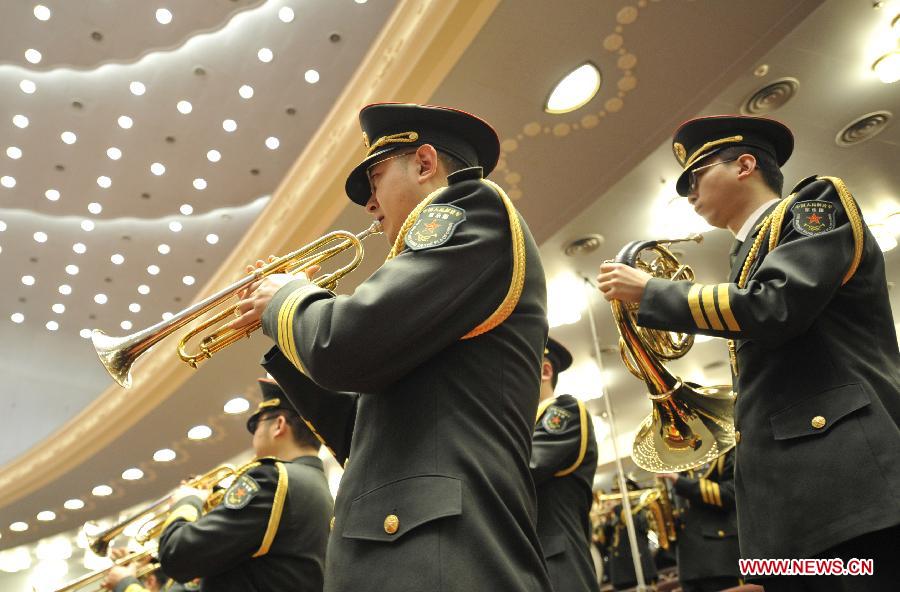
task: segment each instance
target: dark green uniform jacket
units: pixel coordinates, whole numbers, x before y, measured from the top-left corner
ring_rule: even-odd
[[[748,558],[806,558],[859,535],[900,524],[900,357],[887,290],[883,255],[842,182],[836,178],[809,178],[800,184],[784,208],[783,221],[752,233],[738,253],[730,280],[737,281],[757,235],[764,234],[759,253],[741,288],[734,282],[708,286],[651,279],[640,304],[639,323],[645,326],[728,337],[736,340],[735,422],[739,437],[736,454],[735,482],[741,554]]]
[[[323,587],[324,560],[330,518],[333,507],[321,460],[314,456],[303,456],[288,462],[267,458],[235,480],[225,495],[223,502],[203,516],[198,516],[203,504],[198,497],[190,496],[176,503],[159,543],[159,558],[164,572],[182,583],[202,576],[201,590],[212,592],[242,591],[276,592],[283,591],[321,591]]]
[[[740,577],[738,562],[740,555],[737,533],[734,486],[734,450],[723,455],[708,467],[681,473],[674,486],[676,496],[674,501],[678,512],[678,525],[676,542],[679,579],[684,582],[732,576],[736,578]]]
[[[553,589],[559,592],[597,591],[599,587],[590,551],[591,542],[590,509],[593,501],[592,486],[598,458],[597,444],[590,415],[581,401],[568,394],[541,402],[534,434],[530,466],[537,490],[538,504],[538,519],[537,528]]]
[[[147,588],[143,586],[137,578],[129,576],[124,578],[113,588],[113,592],[150,592]],[[170,579],[169,579],[160,591],[165,592],[189,592],[195,590],[199,590],[199,584],[187,583],[189,584],[182,584]]]
[[[633,587],[637,582],[632,553],[625,520],[623,518],[623,508],[621,503],[614,508],[612,517],[604,529],[604,543],[608,557],[609,579],[616,590]],[[649,524],[644,510],[633,515],[633,519],[638,549],[641,557],[641,565],[645,582],[650,583],[658,577],[653,556],[650,551],[648,538]]]
[[[514,268],[509,215],[495,188],[480,179],[481,169],[471,168],[450,175],[448,186],[410,230],[416,241],[432,244],[431,248],[406,249],[388,261],[349,296],[338,296],[301,281],[290,282],[277,292],[263,314],[263,331],[279,343],[263,364],[345,468],[335,507],[335,522],[327,554],[326,591],[471,591],[475,590],[546,591],[550,588],[536,532],[536,498],[529,467],[532,434],[539,393],[539,371],[547,335],[545,278],[537,247],[520,217],[513,211],[514,221],[522,225],[526,267],[521,298],[501,325],[473,338],[461,338],[492,315],[509,290]],[[286,359],[302,366],[321,389],[303,377]],[[427,238],[431,223],[440,230],[443,241]],[[418,227],[429,214],[436,216],[423,227]],[[324,390],[358,392],[358,396]],[[449,228],[445,213],[456,228]]]

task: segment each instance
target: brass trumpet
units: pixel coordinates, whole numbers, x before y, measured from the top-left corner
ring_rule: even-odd
[[[240,280],[175,315],[148,328],[123,337],[112,337],[97,329],[92,332],[91,338],[99,359],[114,380],[125,389],[131,386],[131,367],[139,357],[167,336],[222,305],[256,281],[273,274],[287,273],[296,275],[349,249],[354,249],[354,256],[351,261],[333,272],[325,274],[312,281],[320,287],[333,290],[341,279],[359,266],[364,256],[363,239],[382,232],[380,223],[376,220],[369,228],[358,234],[340,230],[329,233],[271,262]],[[179,343],[177,349],[180,359],[194,368],[215,353],[243,337],[247,337],[262,325],[258,321],[238,331],[220,327],[201,339],[196,352],[188,352],[187,343],[211,327],[234,315],[237,309],[235,303],[203,322],[184,336]]]
[[[620,335],[620,350],[626,366],[637,377],[645,381],[653,405],[651,414],[643,421],[633,442],[632,457],[636,464],[647,471],[658,473],[684,471],[711,462],[735,445],[735,431],[733,423],[734,394],[728,385],[704,386],[687,383],[672,374],[662,362],[684,356],[693,344],[693,335],[642,328],[637,323],[638,306],[614,300],[611,305]],[[643,270],[653,276],[673,280],[693,280],[694,276],[690,267],[681,264],[668,248],[670,244],[687,241],[701,242],[702,236],[696,235],[686,239],[649,241],[635,241],[626,245],[618,254],[615,261]],[[649,262],[641,258],[646,253],[656,254]]]
[[[97,555],[105,556],[113,539],[123,533],[127,527],[142,520],[147,521],[142,530],[135,538],[138,543],[143,544],[161,535],[171,504],[170,500],[171,494],[166,495],[149,504],[130,517],[109,528],[96,536],[90,544],[90,549]],[[226,464],[217,467],[202,475],[185,482],[185,486],[200,489],[212,489],[224,479],[238,475],[247,465],[237,469],[231,465]],[[207,512],[218,505],[221,501],[224,493],[213,493],[205,502],[203,511]]]
[[[138,552],[133,552],[117,560],[109,567],[91,572],[71,581],[63,586],[54,590],[54,592],[70,592],[84,588],[86,586],[104,579],[109,572],[115,567],[120,566],[152,556],[155,551],[149,550],[145,550]],[[137,577],[142,577],[159,568],[159,563],[152,561],[148,564],[140,568],[137,573]]]

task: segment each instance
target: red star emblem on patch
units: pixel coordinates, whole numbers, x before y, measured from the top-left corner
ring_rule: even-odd
[[[430,231],[432,231],[436,229],[439,225],[440,224],[436,221],[432,221],[428,223],[423,226]]]
[[[821,217],[819,217],[815,212],[808,217],[808,222],[812,224],[819,224],[821,221]]]

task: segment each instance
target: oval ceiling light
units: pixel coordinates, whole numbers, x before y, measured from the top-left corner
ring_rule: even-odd
[[[25,59],[32,64],[38,64],[42,58],[42,54],[38,50],[34,49],[27,49],[25,52]]]
[[[80,272],[78,266],[71,264],[70,264],[65,267],[65,269],[66,273],[70,275],[76,275]]]
[[[149,286],[143,284],[138,286],[138,292],[143,295],[149,294],[150,290]]]
[[[90,329],[84,328],[79,331],[79,335],[83,338],[86,339],[90,339],[92,336],[92,330]]]
[[[165,8],[161,8],[156,10],[156,18],[157,22],[164,25],[168,24],[172,21],[173,17],[172,12]]]
[[[80,226],[84,231],[88,232],[92,231],[95,227],[95,225],[93,221],[88,219],[84,219],[80,224]]]
[[[883,83],[889,84],[900,80],[900,50],[895,50],[881,56],[873,63],[871,68]]]
[[[159,245],[157,249],[159,253],[164,255],[169,253],[170,251],[170,246],[164,243]]]
[[[140,304],[135,302],[136,303],[133,303],[129,304],[129,310],[134,313],[137,313],[141,311],[141,307]]]
[[[313,84],[319,82],[320,77],[319,73],[313,69],[308,69],[304,74],[304,78],[308,83]]]
[[[120,265],[124,263],[125,259],[124,256],[118,253],[114,253],[110,258],[111,262],[116,265]]]
[[[176,221],[171,221],[168,226],[171,232],[179,232],[182,230],[183,226],[180,222]]]
[[[140,96],[146,93],[146,86],[142,82],[138,81],[132,81],[129,85],[129,89],[132,94],[136,96]]]
[[[168,449],[161,449],[156,451],[153,455],[153,460],[157,462],[170,462],[176,458],[176,454],[174,450]]]
[[[219,240],[219,236],[213,233],[211,233],[206,236],[206,241],[210,244],[216,244]]]
[[[118,160],[122,157],[122,152],[119,148],[115,147],[111,147],[107,149],[107,156],[112,160]]]
[[[61,139],[64,143],[69,145],[74,144],[77,140],[76,134],[70,131],[65,131],[60,135]]]
[[[10,524],[9,529],[16,532],[23,532],[28,530],[28,524],[20,521]]]
[[[13,146],[7,147],[6,153],[9,158],[15,160],[20,159],[23,153],[20,148]]]
[[[280,141],[277,137],[271,136],[265,140],[265,145],[271,150],[277,149],[280,145]]]
[[[193,285],[196,281],[194,277],[189,275],[187,275],[182,278],[183,283],[188,286]]]
[[[61,303],[54,303],[51,308],[54,313],[59,314],[63,314],[65,311],[65,306]]]
[[[101,176],[97,178],[97,184],[102,188],[109,188],[111,185],[111,181],[110,177],[106,176]]]
[[[560,80],[552,90],[544,106],[545,112],[552,114],[562,114],[574,111],[588,103],[597,93],[601,85],[601,75],[594,63],[588,62],[575,69]]]
[[[242,397],[235,397],[224,404],[224,412],[228,414],[237,414],[242,413],[248,410],[250,406],[250,404],[248,400]]]
[[[288,23],[294,21],[295,14],[292,8],[286,6],[279,9],[278,14],[278,18],[283,22]]]
[[[52,13],[51,13],[50,9],[43,5],[38,4],[34,7],[33,11],[35,18],[41,21],[46,21],[50,19]]]
[[[133,126],[133,122],[132,118],[126,115],[121,115],[117,121],[119,126],[124,129],[129,129]]]
[[[189,204],[184,204],[180,206],[179,210],[181,214],[187,216],[192,214],[193,212],[193,207]],[[198,180],[195,180],[195,184],[196,182]]]
[[[25,318],[23,314],[17,312],[10,315],[10,320],[15,323],[19,324],[23,322]]]
[[[153,264],[152,264],[147,267],[147,272],[151,275],[157,275],[160,273],[160,269],[157,265]]]
[[[45,193],[46,198],[51,201],[55,201],[59,200],[60,196],[60,191],[53,189],[48,189]]]
[[[21,283],[27,286],[31,286],[35,284],[36,280],[35,280],[34,276],[29,275],[25,275],[21,277]]]
[[[61,284],[58,288],[58,292],[62,295],[69,295],[72,293],[72,289],[70,285],[66,284]]]
[[[51,331],[55,331],[59,329],[59,324],[55,321],[50,321],[45,324],[47,329]]]
[[[208,438],[212,435],[212,429],[205,425],[198,425],[193,427],[189,430],[187,435],[189,439],[194,440],[202,440]]]
[[[12,121],[15,126],[21,129],[28,127],[29,123],[29,119],[24,115],[18,114],[13,116]]]
[[[260,61],[264,63],[268,63],[272,61],[273,57],[273,53],[271,49],[263,47],[258,51],[257,56]]]
[[[94,301],[98,304],[104,304],[108,302],[108,298],[105,294],[101,293],[99,293],[94,296]]]
[[[160,176],[164,174],[166,170],[166,168],[163,164],[158,162],[151,163],[150,170],[155,176]]]
[[[33,234],[33,238],[36,242],[40,243],[44,243],[48,241],[48,236],[45,232],[39,231],[38,231]]]
[[[84,254],[86,251],[86,245],[83,245],[85,244],[78,242],[80,243],[75,243],[72,248],[75,253],[80,254]]]
[[[144,475],[143,471],[138,468],[130,468],[125,470],[122,474],[122,479],[127,480],[136,480],[141,479]]]
[[[111,487],[107,485],[97,485],[92,490],[92,495],[100,497],[111,495],[113,491]]]
[[[194,188],[198,190],[202,190],[206,189],[207,185],[207,183],[205,179],[201,178],[195,178],[192,183]]]
[[[221,159],[221,153],[214,149],[207,151],[207,159],[211,162],[219,162]]]
[[[254,93],[254,89],[250,86],[245,84],[240,87],[238,91],[239,96],[245,99],[249,99],[253,97]]]
[[[45,510],[38,513],[36,517],[38,521],[51,521],[56,518],[56,514],[53,511]]]
[[[186,115],[192,112],[192,105],[189,101],[185,100],[180,100],[176,105],[176,109],[181,113]]]
[[[92,214],[100,214],[102,211],[102,205],[96,202],[91,202],[88,206],[88,211]]]
[[[66,501],[63,505],[64,508],[70,510],[78,510],[84,508],[85,504],[82,500],[77,498],[73,498]]]
[[[234,132],[237,128],[237,124],[235,120],[229,119],[225,119],[222,124],[223,128],[226,132]]]
[[[16,178],[9,176],[0,177],[0,184],[7,188],[11,188],[15,187],[16,183]]]
[[[36,85],[32,80],[24,79],[20,81],[19,86],[22,91],[27,94],[33,94],[36,90]]]

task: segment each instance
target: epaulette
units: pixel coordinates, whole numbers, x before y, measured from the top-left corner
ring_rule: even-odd
[[[794,194],[796,193],[818,179],[818,175],[812,175],[803,179],[796,184],[790,193]]]

